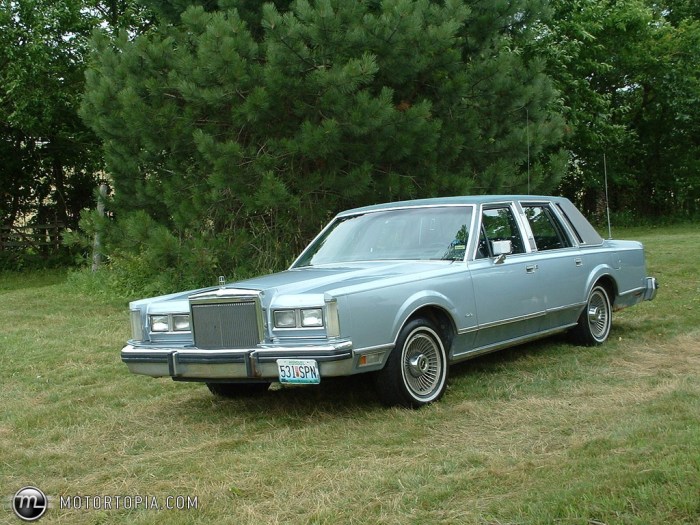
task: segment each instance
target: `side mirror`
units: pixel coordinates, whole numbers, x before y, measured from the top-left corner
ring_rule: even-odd
[[[500,264],[504,262],[506,258],[506,255],[512,254],[512,242],[509,240],[503,240],[501,241],[492,241],[491,244],[492,253],[495,258],[495,264]]]

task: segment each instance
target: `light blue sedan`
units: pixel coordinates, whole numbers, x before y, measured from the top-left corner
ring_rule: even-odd
[[[286,271],[249,280],[203,289],[131,302],[132,337],[121,351],[121,358],[132,372],[156,377],[169,376],[178,381],[204,381],[214,394],[230,397],[265,391],[271,383],[315,384],[329,377],[372,373],[379,398],[386,404],[417,408],[440,398],[445,391],[449,364],[567,330],[579,345],[601,345],[609,336],[613,311],[655,298],[658,286],[655,279],[646,275],[643,246],[635,241],[604,240],[568,199],[542,196],[486,196],[439,198],[382,204],[341,212],[321,232]]]

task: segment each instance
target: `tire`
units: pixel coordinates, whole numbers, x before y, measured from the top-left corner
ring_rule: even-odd
[[[585,308],[579,318],[577,326],[571,332],[575,342],[585,346],[596,346],[605,342],[609,335],[612,322],[612,308],[608,292],[604,286],[596,284],[590,292]]]
[[[390,354],[384,368],[375,374],[375,386],[381,401],[388,406],[401,406],[415,409],[438,400],[445,393],[447,378],[448,366],[444,344],[432,322],[424,318],[417,318],[408,322],[401,330],[395,347]]]
[[[256,395],[262,394],[268,390],[270,383],[266,382],[259,383],[206,383],[207,386],[211,393],[220,397],[231,398],[250,397]]]

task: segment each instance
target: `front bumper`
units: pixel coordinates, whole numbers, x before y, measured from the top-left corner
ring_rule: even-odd
[[[276,380],[278,376],[277,359],[315,359],[318,363],[321,377],[343,376],[351,374],[356,364],[356,357],[350,341],[325,345],[286,347],[262,347],[253,349],[233,350],[204,350],[193,348],[169,348],[129,344],[122,349],[120,357],[132,373],[158,377],[170,377],[181,380],[256,380],[263,379]]]

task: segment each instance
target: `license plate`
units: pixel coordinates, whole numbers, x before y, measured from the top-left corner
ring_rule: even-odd
[[[279,376],[279,381],[282,383],[307,384],[316,384],[320,383],[320,375],[317,362],[315,360],[301,359],[279,359],[277,361]]]

